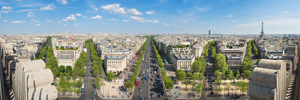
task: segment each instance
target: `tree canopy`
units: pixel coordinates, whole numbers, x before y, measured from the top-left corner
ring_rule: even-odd
[[[226,58],[223,54],[219,53],[218,53],[215,58],[215,60],[213,64],[213,69],[216,70],[220,70],[222,72],[227,70],[228,68],[227,61],[226,63]]]
[[[183,81],[181,80],[185,80],[186,74],[183,70],[179,69],[176,71],[176,77],[177,79]]]
[[[250,77],[252,72],[249,70],[245,70],[244,73],[244,79],[245,79]]]

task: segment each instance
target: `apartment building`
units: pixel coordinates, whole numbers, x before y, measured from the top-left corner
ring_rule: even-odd
[[[83,50],[83,43],[74,43],[63,41],[63,39],[61,40],[57,40],[56,38],[52,38],[52,43],[53,53],[56,58],[57,56],[58,61],[58,65],[71,66],[72,68],[76,67],[74,65],[79,57],[80,57],[80,55]]]
[[[117,74],[115,73],[121,72],[125,69],[127,65],[126,62],[126,58],[125,58],[126,56],[125,55],[117,56],[106,55],[105,57],[104,64],[106,73],[111,72]]]
[[[173,66],[176,70],[181,69],[184,71],[191,71],[191,68],[193,63],[195,59],[196,58],[192,55],[174,55],[173,58]]]

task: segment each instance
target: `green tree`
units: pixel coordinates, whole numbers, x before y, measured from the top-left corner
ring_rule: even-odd
[[[214,58],[216,55],[216,50],[214,46],[211,46],[211,56]]]
[[[86,74],[86,70],[82,69],[80,71],[80,75],[83,76]]]
[[[223,54],[219,53],[217,54],[216,55],[215,60],[213,64],[213,69],[216,70],[220,70],[222,72],[227,70],[228,68],[227,61],[226,63],[226,58]]]
[[[196,78],[197,80],[199,76],[197,73],[193,73],[192,78],[195,82]]]
[[[226,71],[227,77],[227,78],[231,79],[229,80],[233,79],[234,76],[232,70],[228,70]]]
[[[187,76],[190,77],[192,77],[192,73],[190,72],[188,72]]]
[[[109,72],[108,74],[107,72],[107,79],[110,81],[112,81],[114,78],[115,77],[113,73]]]
[[[201,67],[201,73],[205,73],[206,72],[206,68],[207,66],[206,65],[207,63],[204,59],[200,58],[201,64],[202,69]]]
[[[214,73],[214,75],[216,78],[220,76],[220,70],[215,70]]]
[[[199,80],[204,80],[205,78],[203,73],[199,73]]]
[[[217,85],[221,85],[221,79],[220,81],[219,77],[216,78],[216,83]]]
[[[80,88],[77,88],[76,91],[77,94],[80,94],[81,90]]]
[[[249,78],[250,77],[252,72],[250,70],[246,70],[245,72],[244,70],[244,79]]]
[[[242,73],[246,70],[251,70],[252,72],[253,68],[253,62],[251,58],[246,57],[245,59],[244,57],[244,60],[242,64],[241,68],[240,68]]]
[[[66,68],[66,72],[69,73],[73,72],[72,71],[72,67],[68,65]]]
[[[100,77],[98,77],[94,80],[94,84],[96,88],[99,88],[100,86]]]
[[[78,75],[76,72],[73,72],[72,75],[72,79],[75,80],[77,79]]]
[[[182,70],[180,69],[176,71],[176,77],[177,79],[182,81],[183,80],[185,79],[186,75],[186,73]]]
[[[238,69],[236,72],[236,78],[239,79],[240,75],[240,73]]]
[[[98,76],[100,71],[98,70],[94,70],[93,73],[94,76]]]
[[[196,93],[200,94],[198,93],[202,92],[202,90],[203,84],[199,83],[198,83],[196,89]]]
[[[77,81],[76,86],[77,87],[81,87],[83,84],[82,78],[81,78]]]
[[[125,87],[126,89],[131,88],[133,88],[133,83],[131,81],[127,81],[126,83],[125,81]]]
[[[64,65],[60,65],[59,70],[61,72],[65,72],[65,66]]]
[[[195,72],[199,72],[200,71],[202,67],[201,68],[201,63],[200,62],[196,60],[196,61],[193,62],[192,67],[192,71]]]
[[[70,73],[66,73],[66,78],[69,80],[71,78]]]

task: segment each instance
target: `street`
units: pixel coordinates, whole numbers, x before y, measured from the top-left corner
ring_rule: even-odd
[[[91,52],[90,54],[91,50],[90,52],[90,46],[89,46],[87,54],[88,60],[87,58],[86,69],[86,74],[84,78],[83,79],[85,87],[84,92],[85,90],[85,92],[81,94],[80,98],[64,97],[58,97],[59,100],[92,100],[93,98],[93,97],[97,100],[103,100],[101,99],[96,95],[98,94],[93,94],[94,89],[95,91],[95,86],[93,85],[94,81],[94,79],[90,70],[92,69],[91,54],[90,56]]]
[[[132,100],[139,100],[143,98],[145,100],[163,100],[167,98],[164,91],[163,90],[162,78],[160,74],[160,72],[155,55],[154,51],[152,46],[151,39],[149,39],[145,53],[144,57],[144,61],[143,59],[140,69],[141,68],[138,76],[140,77],[140,81],[139,86],[136,86],[134,92],[135,90]],[[149,79],[146,79],[146,75],[147,77]],[[140,90],[141,88],[141,92]]]

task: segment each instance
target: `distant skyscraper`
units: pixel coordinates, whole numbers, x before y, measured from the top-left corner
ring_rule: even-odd
[[[263,39],[265,35],[263,29],[263,21],[262,24],[262,30],[260,35],[259,38],[261,41]]]
[[[211,35],[211,31],[209,29],[209,35]]]

